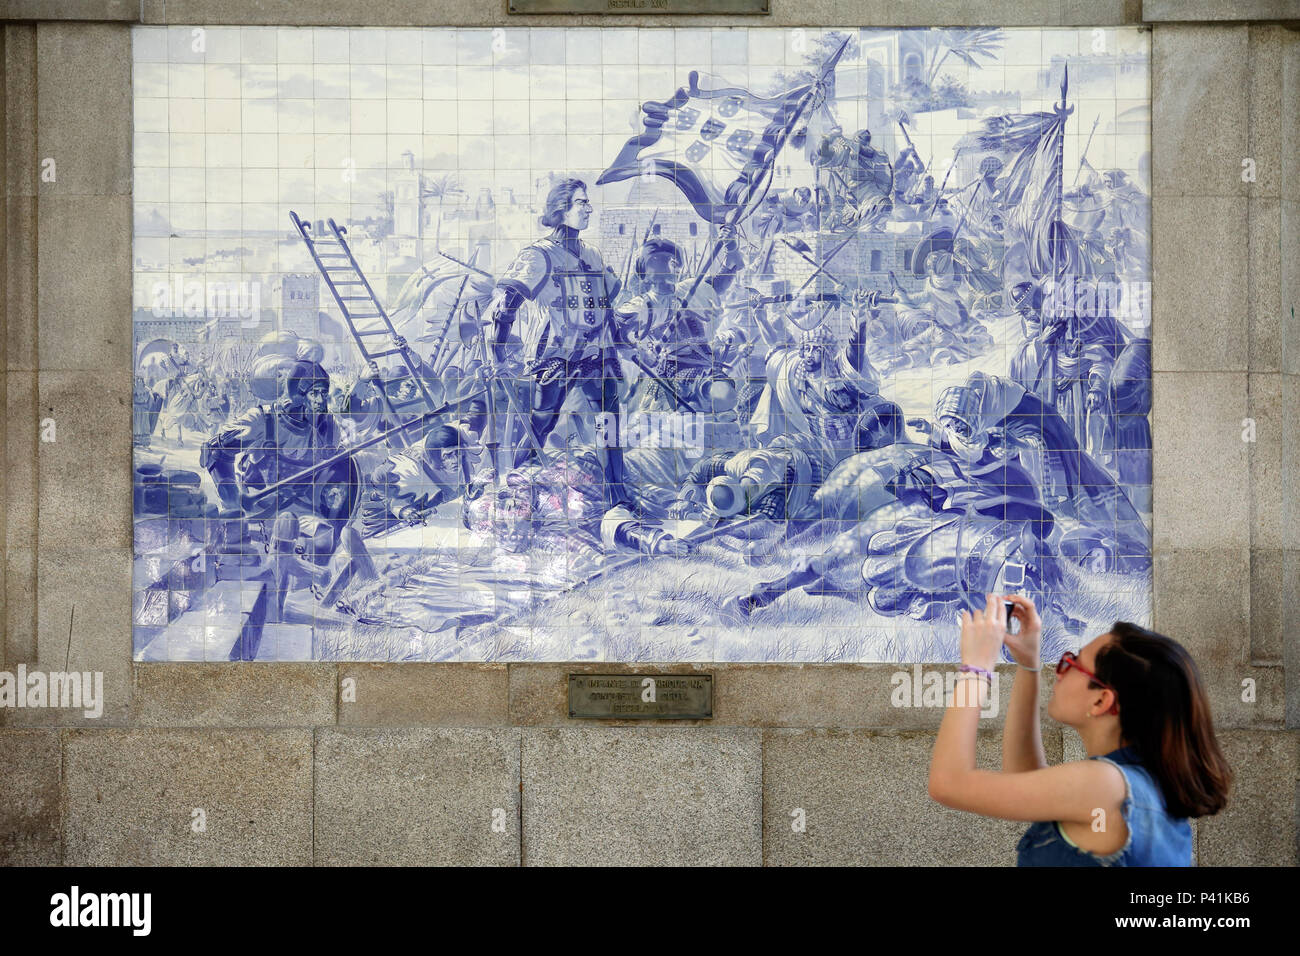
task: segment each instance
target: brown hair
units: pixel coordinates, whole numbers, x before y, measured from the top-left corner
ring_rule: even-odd
[[[1110,632],[1112,640],[1097,652],[1096,675],[1117,693],[1122,740],[1137,750],[1143,762],[1159,783],[1170,815],[1177,818],[1209,816],[1225,808],[1232,775],[1215,737],[1209,704],[1197,666],[1185,648],[1169,638],[1127,622],[1116,622]]]

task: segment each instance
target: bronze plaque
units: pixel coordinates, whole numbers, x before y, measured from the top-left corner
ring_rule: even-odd
[[[705,15],[770,15],[770,0],[508,0],[508,13],[513,14],[612,14]]]
[[[712,674],[569,674],[569,718],[640,719],[699,719],[712,717]]]

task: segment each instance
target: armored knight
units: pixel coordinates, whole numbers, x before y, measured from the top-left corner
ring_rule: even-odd
[[[697,284],[680,273],[686,258],[678,245],[670,240],[654,237],[643,243],[635,259],[634,272],[647,291],[621,304],[616,311],[622,331],[628,343],[642,350],[652,375],[647,377],[628,404],[633,411],[676,410],[684,401],[692,410],[710,412],[727,410],[735,404],[735,386],[713,354],[705,328],[716,323],[722,311],[721,301],[742,263],[734,238],[729,240],[723,267],[717,274]],[[690,303],[684,300],[691,293]]]
[[[579,389],[600,412],[617,414],[620,371],[615,345],[617,331],[612,305],[621,283],[597,250],[577,237],[589,223],[592,210],[584,181],[564,178],[550,190],[541,223],[553,232],[523,249],[497,283],[488,313],[489,372],[504,359],[504,351],[513,323],[523,316],[521,336],[525,373],[532,378],[529,422],[532,444],[514,462],[520,465],[540,448],[557,423],[561,407],[572,389]],[[611,506],[626,501],[622,450],[616,442],[602,452],[606,499]],[[533,305],[520,313],[525,302]]]

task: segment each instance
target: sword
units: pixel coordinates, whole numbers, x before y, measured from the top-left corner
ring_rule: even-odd
[[[549,466],[550,458],[544,451],[541,443],[533,431],[530,418],[520,413],[516,407],[512,391],[509,385],[505,383],[502,387],[506,397],[508,412],[519,418],[524,429],[526,438],[531,442],[540,462],[544,466]],[[488,407],[489,421],[495,422],[495,386],[501,384],[497,372],[490,381],[485,370],[481,370],[483,375],[483,380],[489,396]],[[487,335],[486,326],[481,326],[480,332],[484,351],[484,363],[488,362],[494,358],[492,347]],[[498,467],[494,454],[493,463],[494,476],[499,478]],[[515,467],[513,443],[511,444],[512,452],[511,468]]]
[[[764,514],[746,516],[729,522],[722,521],[711,527],[705,525],[680,539],[695,544],[702,543],[725,534],[737,531],[763,520],[768,520]],[[639,563],[647,556],[642,552],[596,569],[589,575],[566,588],[546,597],[548,602],[565,595],[595,581],[611,572]],[[507,625],[517,618],[523,611],[517,610],[492,623],[501,626]]]

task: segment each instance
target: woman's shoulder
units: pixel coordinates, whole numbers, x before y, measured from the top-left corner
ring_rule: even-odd
[[[1090,789],[1095,788],[1099,799],[1103,797],[1115,804],[1122,803],[1129,795],[1129,784],[1127,776],[1118,761],[1113,760],[1110,755],[1098,755],[1075,761],[1065,762],[1059,766],[1077,767],[1080,782],[1086,784]]]

